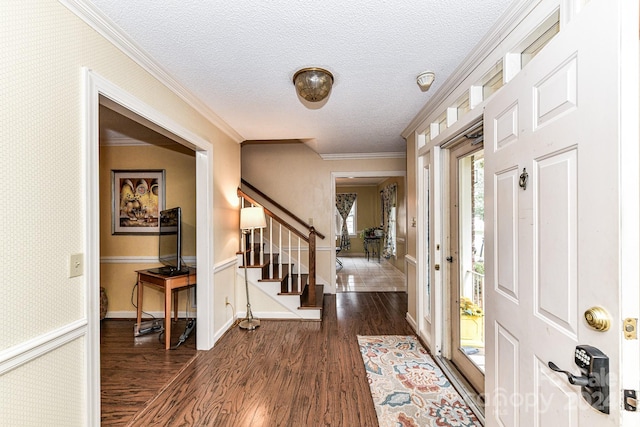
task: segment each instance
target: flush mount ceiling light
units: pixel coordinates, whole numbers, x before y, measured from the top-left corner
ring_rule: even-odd
[[[420,73],[417,77],[417,83],[421,90],[424,92],[428,91],[435,78],[435,73],[431,71],[427,71]]]
[[[312,102],[317,102],[321,101],[327,97],[331,90],[333,82],[333,75],[328,71],[321,68],[311,67],[309,68],[304,68],[296,72],[293,78],[293,82],[297,91],[298,95],[307,101]]]

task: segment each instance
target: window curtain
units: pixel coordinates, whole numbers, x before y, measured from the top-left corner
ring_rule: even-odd
[[[397,184],[393,184],[384,188],[381,193],[383,216],[383,221],[384,241],[382,255],[387,259],[396,255],[395,216],[392,216],[392,208],[396,207]]]
[[[357,195],[356,193],[344,193],[340,194],[336,194],[336,207],[342,219],[342,223],[340,245],[340,249],[345,250],[350,249],[350,241],[349,234],[346,221],[350,211],[356,199]]]

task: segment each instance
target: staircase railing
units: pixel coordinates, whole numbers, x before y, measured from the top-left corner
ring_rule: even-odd
[[[315,305],[316,287],[316,238],[325,239],[324,235],[317,232],[313,226],[306,223],[281,205],[243,179],[241,184],[262,199],[263,203],[259,202],[240,188],[237,189],[237,194],[242,203],[242,208],[247,204],[262,206],[268,219],[266,229],[255,230],[251,231],[251,241],[253,245],[259,247],[259,260],[255,259],[256,250],[251,250],[249,263],[254,266],[257,262],[261,265],[265,265],[265,233],[268,233],[268,275],[268,279],[282,278],[288,273],[287,292],[293,292],[294,286],[302,293],[305,285],[302,281],[301,267],[303,263],[302,254],[303,246],[308,247],[308,256],[306,262],[308,273],[308,302]],[[286,261],[289,266],[289,271],[283,271],[283,263],[285,259],[285,253],[283,243],[287,244]],[[268,208],[265,204],[283,213],[290,221],[280,216]],[[274,259],[274,245],[280,250],[279,259]],[[298,267],[298,273],[295,278],[291,266],[295,263]],[[247,250],[246,244],[243,240],[241,251]],[[292,252],[297,252],[297,257],[292,256]]]

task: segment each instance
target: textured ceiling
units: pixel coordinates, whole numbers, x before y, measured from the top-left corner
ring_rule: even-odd
[[[507,8],[512,0],[326,0],[322,1],[282,0],[261,1],[219,0],[85,0],[95,6],[172,76],[206,104],[246,140],[296,139],[304,141],[319,154],[403,152],[406,144],[400,134],[447,78],[471,51]],[[298,99],[291,79],[297,70],[309,66],[321,66],[332,72],[336,81],[328,100],[319,108],[310,108]],[[421,92],[416,83],[416,75],[425,70],[435,71],[436,79],[429,92]]]

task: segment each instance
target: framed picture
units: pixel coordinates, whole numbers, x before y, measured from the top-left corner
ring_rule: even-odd
[[[165,170],[112,170],[112,234],[159,234],[159,212],[165,209]]]

